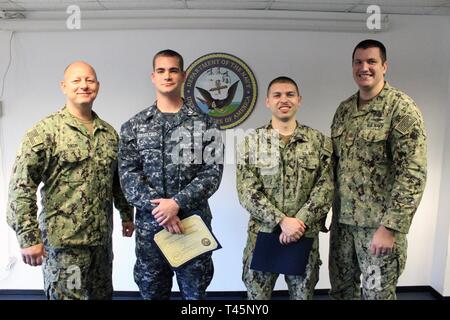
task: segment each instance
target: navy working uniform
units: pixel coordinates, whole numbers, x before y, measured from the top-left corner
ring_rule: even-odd
[[[426,152],[426,136],[423,118],[418,108],[412,99],[398,89],[392,87],[386,82],[382,91],[367,104],[358,110],[358,92],[341,103],[335,114],[331,128],[334,153],[334,169],[336,174],[333,210],[333,222],[331,226],[329,264],[332,297],[338,299],[357,299],[361,297],[359,276],[363,274],[362,289],[364,299],[395,299],[396,284],[405,266],[407,250],[407,235],[414,215],[419,205],[425,187],[427,167]],[[392,253],[379,256],[372,255],[369,249],[374,233],[381,224],[395,234],[395,245]]]
[[[26,248],[43,243],[48,256],[43,260],[43,266],[45,293],[48,299],[112,299],[112,260],[113,203],[119,211],[123,222],[133,221],[133,209],[127,202],[120,188],[117,172],[117,152],[119,136],[114,128],[100,118],[93,111],[93,131],[90,135],[87,128],[65,108],[45,118],[27,132],[17,155],[10,182],[7,215],[8,223],[16,233],[21,248]],[[36,192],[41,181],[43,185],[40,191],[42,202],[42,210],[37,220]]]
[[[136,255],[137,259],[134,270],[134,278],[144,299],[169,299],[174,272],[161,254],[152,240],[155,233],[161,229],[151,213],[155,206],[149,201],[160,198],[173,198],[181,208],[178,215],[181,219],[194,211],[202,217],[207,226],[211,228],[211,212],[207,200],[218,188],[221,180],[223,168],[222,161],[211,161],[218,156],[222,160],[223,146],[217,126],[207,115],[195,110],[184,104],[179,112],[170,115],[161,113],[155,104],[137,114],[124,124],[121,129],[121,140],[119,150],[119,171],[121,184],[128,201],[136,207]],[[177,280],[183,299],[204,299],[206,289],[213,277],[213,266],[211,252],[194,259],[176,270]],[[180,159],[178,156],[180,148],[189,155]]]

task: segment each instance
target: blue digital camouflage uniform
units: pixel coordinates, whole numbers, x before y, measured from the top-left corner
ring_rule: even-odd
[[[48,256],[43,263],[45,293],[49,299],[110,299],[112,294],[112,225],[113,202],[120,213],[123,221],[133,221],[133,208],[128,205],[120,187],[117,171],[117,159],[118,135],[114,129],[94,113],[93,136],[89,135],[84,125],[69,113],[66,107],[39,122],[27,132],[17,155],[9,187],[9,199],[7,211],[7,222],[16,232],[19,243],[22,248],[44,243]],[[36,193],[40,182],[44,183],[41,189],[42,208],[38,223],[37,214]]]
[[[194,211],[199,213],[209,228],[211,228],[211,213],[207,199],[218,189],[221,180],[223,168],[223,145],[217,125],[207,115],[192,109],[184,104],[169,122],[165,117],[154,105],[140,112],[124,124],[121,129],[121,140],[119,150],[119,172],[121,184],[128,201],[136,207],[136,255],[137,259],[134,270],[134,278],[144,299],[169,299],[172,286],[173,271],[156,247],[153,241],[154,234],[161,229],[151,213],[154,207],[149,200],[161,198],[173,198],[181,208],[178,215],[181,219]],[[178,283],[183,299],[204,299],[206,289],[213,277],[213,264],[210,252],[192,260],[175,271]],[[213,157],[217,156],[221,161],[206,161],[209,155]]]
[[[318,281],[320,264],[319,249],[319,231],[327,231],[325,227],[325,220],[331,206],[333,182],[331,162],[332,147],[330,139],[318,131],[303,125],[298,125],[287,144],[278,135],[269,124],[262,128],[257,129],[256,133],[248,135],[239,149],[237,172],[237,186],[240,203],[249,212],[248,237],[243,256],[243,280],[248,290],[248,298],[261,300],[270,299],[276,281],[279,275],[277,273],[263,272],[250,269],[251,262],[258,232],[272,232],[278,225],[283,217],[295,217],[303,221],[307,227],[304,237],[315,238],[305,272],[302,276],[285,275],[291,299],[312,299],[315,286]]]
[[[331,297],[339,299],[360,299],[360,276],[363,275],[362,290],[364,299],[396,299],[395,290],[398,279],[404,268],[407,248],[406,238],[412,219],[421,199],[426,179],[426,140],[424,124],[421,113],[412,99],[402,92],[386,83],[380,94],[357,110],[358,92],[340,104],[337,110],[331,127],[334,152],[334,167],[336,178],[330,244],[330,263]],[[395,233],[395,245],[392,254],[373,256],[369,250],[373,234],[381,224]]]

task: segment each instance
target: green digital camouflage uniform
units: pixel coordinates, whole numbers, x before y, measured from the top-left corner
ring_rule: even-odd
[[[258,231],[271,232],[277,227],[283,217],[295,217],[303,221],[307,227],[304,237],[314,238],[313,246],[305,272],[302,276],[285,275],[291,299],[311,299],[313,295],[315,286],[318,280],[320,263],[318,236],[319,231],[326,231],[324,224],[328,212],[331,206],[333,182],[330,159],[332,153],[331,140],[318,131],[299,124],[286,145],[270,124],[246,137],[239,150],[237,170],[237,186],[240,204],[250,213],[248,229],[248,237],[243,257],[243,280],[247,288],[249,299],[270,299],[278,274],[251,270],[250,265]]]
[[[101,119],[94,113],[93,132],[92,137],[84,126],[64,108],[45,118],[28,131],[17,155],[9,187],[9,201],[7,211],[8,224],[15,230],[21,248],[26,248],[37,244],[44,243],[48,256],[43,263],[45,292],[49,299],[111,299],[112,289],[112,222],[113,202],[121,214],[122,221],[131,221],[133,217],[133,208],[128,205],[121,191],[117,171],[117,158],[118,136],[114,128]],[[40,182],[44,182],[41,190],[42,208],[38,222],[37,215],[36,193]]]
[[[380,94],[357,110],[358,92],[340,104],[334,117],[331,130],[334,151],[335,191],[333,206],[333,222],[331,228],[330,251],[330,278],[332,287],[331,294],[334,299],[360,299],[360,276],[363,275],[363,298],[368,299],[395,299],[395,289],[398,278],[404,269],[407,247],[406,237],[414,214],[420,202],[426,181],[426,138],[422,116],[412,99],[400,91],[386,83]],[[395,233],[395,244],[393,253],[374,257],[369,251],[372,238],[374,233],[381,224]]]

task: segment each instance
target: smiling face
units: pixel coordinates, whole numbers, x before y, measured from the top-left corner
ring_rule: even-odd
[[[181,89],[183,82],[185,78],[185,72],[182,71],[180,66],[179,59],[176,57],[160,56],[155,59],[154,71],[152,73],[152,81],[157,91],[157,95],[174,95],[178,96],[181,95]]]
[[[64,74],[64,79],[60,85],[62,91],[66,97],[66,104],[70,107],[91,107],[97,95],[99,88],[99,83],[95,71],[89,64],[82,62],[76,62],[69,65]]]
[[[384,76],[387,70],[387,63],[382,61],[380,49],[375,47],[364,49],[360,48],[356,49],[353,59],[352,65],[353,67],[353,77],[360,90],[371,95],[375,95],[380,92],[384,85]]]
[[[284,122],[288,121],[295,118],[296,113],[299,108],[301,101],[301,97],[298,92],[294,84],[290,83],[281,82],[277,82],[272,84],[268,91],[268,94],[266,98],[266,106],[270,109],[272,113],[272,117]]]

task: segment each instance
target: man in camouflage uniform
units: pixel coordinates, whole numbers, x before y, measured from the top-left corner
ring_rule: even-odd
[[[353,77],[359,88],[358,92],[340,104],[335,114],[331,128],[334,152],[334,167],[336,179],[329,257],[329,266],[331,285],[331,296],[336,299],[360,299],[361,273],[363,299],[396,299],[395,292],[397,281],[405,266],[407,247],[406,237],[414,214],[419,204],[424,189],[426,177],[426,142],[424,125],[421,113],[412,99],[399,90],[390,86],[384,79],[387,68],[386,57],[386,50],[383,44],[374,40],[364,40],[355,47],[353,54]]]
[[[318,231],[327,231],[324,225],[327,214],[331,206],[333,181],[332,182],[331,158],[332,151],[330,139],[318,131],[303,125],[298,124],[295,117],[301,102],[298,87],[292,79],[285,77],[280,77],[273,80],[268,86],[266,104],[272,113],[271,122],[264,127],[257,129],[255,133],[246,136],[239,152],[237,171],[237,186],[240,203],[249,213],[248,237],[243,259],[243,280],[247,288],[249,299],[270,299],[274,286],[279,274],[254,270],[250,269],[251,262],[258,231],[269,232],[281,227],[279,240],[284,245],[297,241],[302,237],[314,238],[305,273],[301,275],[285,275],[291,299],[312,299],[315,286],[318,281],[320,264]]]
[[[169,299],[172,286],[172,279],[174,272],[159,251],[153,241],[154,234],[164,227],[168,232],[180,234],[183,230],[180,220],[194,212],[202,217],[207,226],[211,228],[211,212],[207,200],[218,188],[221,180],[223,168],[223,147],[217,127],[208,116],[187,106],[181,97],[181,90],[185,75],[182,56],[171,50],[157,52],[153,59],[152,81],[156,89],[157,101],[122,125],[121,132],[121,141],[119,149],[119,171],[122,188],[128,201],[136,207],[136,255],[137,259],[134,270],[134,278],[144,299]],[[204,299],[213,275],[213,264],[210,252],[190,261],[175,271],[178,283],[183,299]]]
[[[66,68],[61,88],[66,97],[66,104],[64,108],[42,120],[27,132],[16,159],[9,187],[9,199],[7,215],[8,223],[16,232],[24,262],[32,266],[43,265],[45,293],[48,299],[112,299],[112,254],[113,202],[120,212],[123,223],[123,235],[130,237],[133,232],[133,208],[128,205],[121,191],[117,171],[118,134],[109,124],[99,118],[92,110],[92,104],[96,97],[99,86],[94,68],[83,62],[74,62]],[[41,191],[42,209],[37,222],[36,192],[41,181],[43,185]]]

